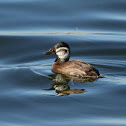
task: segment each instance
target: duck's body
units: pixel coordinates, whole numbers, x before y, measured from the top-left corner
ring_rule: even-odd
[[[52,72],[57,73],[63,74],[67,76],[82,77],[93,77],[91,76],[99,77],[100,75],[98,70],[96,69],[91,65],[80,60],[75,60],[69,61],[70,55],[70,49],[68,45],[68,44],[65,43],[65,42],[61,42],[57,44],[47,52],[43,54],[55,54],[53,53],[57,54],[58,57],[57,58],[53,64],[52,67]]]
[[[73,60],[71,61],[70,61],[60,64],[56,62],[53,63],[52,68],[52,72],[57,73],[61,73],[68,76],[84,77],[87,76],[85,77],[90,76],[88,77],[94,76],[98,76],[100,75],[97,69],[96,69],[91,65],[84,62],[80,60]]]

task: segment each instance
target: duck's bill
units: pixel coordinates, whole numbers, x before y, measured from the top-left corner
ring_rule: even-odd
[[[55,54],[55,51],[52,47],[49,51],[42,53],[45,55]]]
[[[44,55],[48,55],[52,53],[49,52],[43,52]]]

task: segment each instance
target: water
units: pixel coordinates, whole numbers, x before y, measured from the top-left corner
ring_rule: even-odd
[[[0,126],[35,126],[33,125],[41,126],[84,126],[82,125],[90,126],[126,126],[126,103],[125,99],[126,95],[126,51],[126,14],[125,16],[126,8],[126,0],[99,0],[68,0],[61,1],[57,0],[26,0],[28,1],[20,0],[0,0],[0,18],[1,16],[0,25]],[[70,80],[65,80],[61,77],[56,75],[51,72],[51,66],[56,57],[52,55],[48,56],[42,55],[42,52],[47,51],[48,49],[59,41],[65,41],[71,46],[71,59],[80,59],[95,66],[104,77],[92,82],[81,83]],[[60,81],[60,79],[64,82],[61,84],[53,81]],[[61,89],[68,89],[69,92],[61,91]],[[58,91],[54,90],[55,88],[60,90]]]

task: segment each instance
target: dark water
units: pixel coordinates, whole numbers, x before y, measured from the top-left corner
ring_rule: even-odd
[[[126,126],[126,47],[126,0],[26,0],[28,1],[20,0],[1,0],[0,3],[0,75],[0,125],[3,126],[85,126]],[[104,77],[92,82],[81,83],[70,80],[67,85],[65,84],[60,85],[54,82],[51,78],[57,78],[51,71],[51,66],[55,59],[55,56],[45,56],[41,53],[48,50],[48,49],[59,41],[65,41],[71,46],[71,59],[80,59],[95,66]],[[54,88],[68,88],[69,93],[54,90]]]

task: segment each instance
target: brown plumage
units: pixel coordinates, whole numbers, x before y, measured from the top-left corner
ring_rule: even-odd
[[[98,70],[96,69],[91,65],[84,62],[80,60],[71,60],[73,61],[68,61],[64,63],[60,64],[56,62],[53,63],[52,68],[52,72],[57,73],[61,73],[67,76],[72,76],[81,77],[90,76],[88,77],[93,76],[98,76],[100,75]]]

